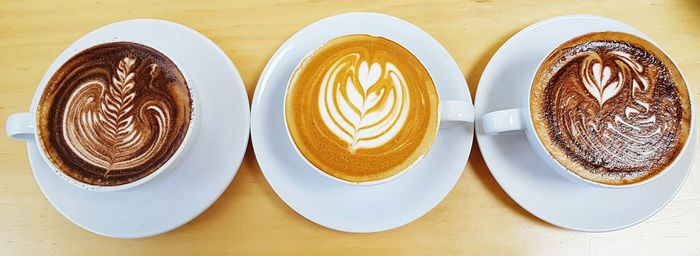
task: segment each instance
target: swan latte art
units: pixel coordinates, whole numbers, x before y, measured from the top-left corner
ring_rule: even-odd
[[[285,114],[288,130],[296,147],[309,162],[327,174],[351,182],[364,182],[384,179],[407,169],[428,151],[436,134],[438,125],[438,95],[434,84],[427,70],[414,55],[402,46],[385,38],[366,35],[349,35],[332,39],[309,55],[298,67],[290,80],[285,102]]]
[[[531,90],[530,101],[531,114],[536,132],[551,155],[562,165],[582,178],[609,185],[620,185],[640,182],[662,173],[678,156],[688,139],[691,123],[691,104],[685,82],[677,68],[663,52],[651,43],[632,35],[616,32],[598,32],[584,35],[573,39],[560,46],[545,59],[538,71]]]
[[[41,97],[37,113],[40,144],[50,161],[65,174],[78,181],[95,186],[115,186],[134,182],[156,171],[168,161],[180,147],[189,128],[192,110],[192,103],[189,89],[183,75],[171,60],[156,50],[140,44],[125,42],[116,42],[98,45],[80,52],[71,58],[56,71],[48,83]]]

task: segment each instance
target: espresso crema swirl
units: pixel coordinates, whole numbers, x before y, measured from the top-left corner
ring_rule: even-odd
[[[352,182],[361,182],[377,180],[389,177],[410,166],[427,152],[437,132],[438,118],[438,100],[436,88],[428,72],[414,55],[404,47],[386,38],[364,35],[349,35],[332,39],[308,56],[294,72],[290,80],[285,102],[285,115],[288,129],[294,143],[304,157],[319,169],[335,177]]]
[[[168,58],[155,50],[142,45],[131,43],[109,43],[85,50],[72,58],[57,71],[44,93],[39,111],[42,143],[52,161],[65,173],[82,182],[103,186],[111,186],[129,183],[144,177],[158,169],[177,151],[187,131],[191,116],[191,98],[183,76]]]
[[[620,33],[607,32],[590,34],[566,43],[549,56],[540,69],[542,79],[533,86],[533,99],[531,103],[537,131],[554,157],[566,167],[584,178],[608,184],[625,184],[637,182],[657,174],[665,168],[675,159],[682,148],[689,133],[690,119],[690,103],[684,81],[671,61],[656,47],[640,38]]]

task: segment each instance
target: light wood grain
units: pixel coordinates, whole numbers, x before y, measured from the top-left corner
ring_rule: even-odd
[[[554,227],[527,213],[510,199],[496,184],[475,145],[461,180],[447,198],[428,214],[411,224],[391,231],[373,234],[348,234],[325,229],[306,220],[285,205],[270,188],[262,175],[250,145],[237,177],[220,199],[198,218],[175,231],[155,237],[137,240],[119,240],[102,237],[81,229],[60,215],[44,198],[31,173],[24,144],[0,135],[0,255],[55,255],[180,254],[278,255],[283,254],[310,255],[320,254],[427,255],[628,255],[700,255],[700,175],[696,164],[681,193],[663,210],[642,224],[622,231],[600,234],[578,233]],[[487,1],[273,1],[78,1],[4,1],[0,2],[0,124],[2,128],[8,114],[27,110],[37,84],[50,64],[68,45],[87,32],[115,21],[134,18],[153,18],[170,20],[192,27],[216,42],[236,64],[244,79],[249,96],[253,94],[258,76],[271,55],[293,33],[315,20],[335,14],[353,11],[382,12],[402,18],[421,27],[443,44],[457,61],[473,93],[486,63],[498,47],[517,31],[536,21],[557,15],[585,13],[611,17],[630,24],[653,38],[675,59],[695,92],[700,92],[700,1]]]

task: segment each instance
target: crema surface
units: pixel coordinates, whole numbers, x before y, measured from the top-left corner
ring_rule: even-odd
[[[187,132],[191,118],[192,104],[189,90],[183,75],[173,62],[160,52],[143,45],[125,42],[118,42],[99,45],[80,52],[66,62],[51,78],[41,98],[38,111],[40,143],[51,161],[66,174],[79,181],[89,184],[103,186],[114,186],[132,182],[151,174],[168,161],[179,148]]]
[[[384,38],[365,35],[350,35],[333,39],[308,56],[293,74],[286,97],[285,114],[291,136],[296,146],[311,163],[328,174],[348,181],[359,182],[383,179],[404,170],[425,154],[431,145],[437,130],[438,118],[438,98],[435,86],[427,71],[415,56],[399,44]]]
[[[531,103],[532,114],[537,132],[550,153],[568,169],[587,179],[608,184],[626,184],[638,182],[654,176],[670,165],[682,149],[689,134],[691,113],[689,97],[685,82],[677,69],[667,56],[651,43],[632,35],[614,32],[603,32],[584,35],[565,43],[552,53],[541,66],[531,92]]]

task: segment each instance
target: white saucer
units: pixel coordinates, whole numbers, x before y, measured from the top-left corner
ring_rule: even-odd
[[[402,226],[418,218],[436,206],[455,185],[465,166],[473,139],[473,126],[439,130],[437,138],[430,151],[412,170],[392,181],[372,186],[355,186],[335,181],[323,176],[305,163],[296,152],[287,135],[283,121],[283,102],[286,85],[295,67],[307,53],[329,39],[346,34],[369,34],[383,36],[398,42],[413,52],[425,65],[434,79],[443,100],[462,100],[471,102],[466,82],[459,68],[445,49],[431,36],[408,22],[386,15],[370,13],[349,13],[323,19],[299,31],[283,44],[268,63],[259,80],[252,103],[251,123],[252,139],[257,159],[264,175],[273,189],[284,202],[301,215],[318,224],[332,229],[349,232],[377,232]]]
[[[193,141],[174,166],[145,184],[127,190],[111,192],[94,192],[81,189],[68,183],[52,172],[50,168],[43,160],[34,139],[28,142],[29,159],[36,179],[45,196],[57,210],[78,226],[101,235],[119,238],[138,238],[156,235],[175,229],[196,217],[211,205],[229,185],[236,173],[246,150],[249,133],[249,108],[247,94],[238,71],[224,52],[209,39],[188,27],[160,20],[130,20],[104,26],[80,38],[61,54],[45,74],[39,87],[43,87],[54,71],[71,56],[90,45],[114,41],[131,41],[149,45],[163,52],[175,61],[196,85],[200,120],[198,134],[193,134]],[[36,108],[40,93],[36,93],[32,105],[33,112]]]
[[[691,146],[682,154],[674,167],[656,180],[642,186],[625,189],[613,189],[587,186],[572,182],[553,171],[537,157],[530,147],[524,134],[515,134],[492,136],[484,135],[481,127],[477,125],[477,139],[483,157],[493,176],[508,195],[530,213],[549,223],[568,229],[591,232],[601,232],[617,230],[637,224],[650,217],[665,206],[674,196],[681,187],[690,171],[697,142],[697,131],[693,129],[689,142]],[[475,114],[478,122],[482,115],[488,112],[510,108],[521,107],[523,93],[528,90],[531,77],[542,59],[552,50],[565,41],[580,34],[597,31],[620,31],[634,34],[650,40],[639,31],[623,23],[602,17],[577,15],[551,18],[529,26],[512,37],[496,52],[483,72],[475,97]]]

